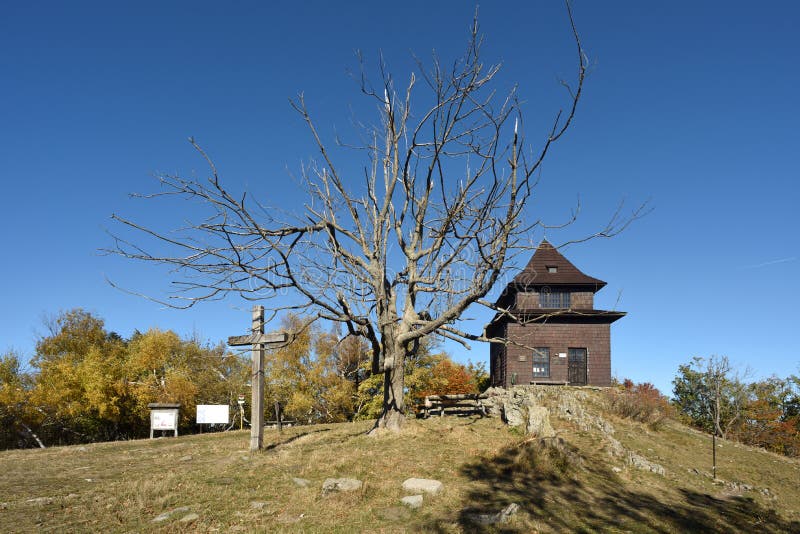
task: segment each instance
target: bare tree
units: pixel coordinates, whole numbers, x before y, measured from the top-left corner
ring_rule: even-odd
[[[339,169],[301,95],[290,103],[306,123],[320,154],[319,162],[303,167],[301,178],[310,198],[302,211],[285,222],[263,204],[226,189],[210,156],[193,140],[189,140],[208,165],[211,177],[203,180],[161,175],[162,192],[144,197],[172,195],[201,203],[210,212],[207,219],[170,233],[115,215],[114,219],[167,246],[168,255],[154,254],[141,243],[117,237],[115,252],[126,257],[173,266],[182,277],[177,282],[183,291],[167,301],[178,308],[235,294],[249,300],[271,302],[266,307],[274,313],[289,310],[304,314],[309,322],[322,319],[345,325],[348,335],[361,337],[370,344],[373,373],[384,373],[383,412],[375,427],[400,430],[404,419],[404,361],[415,353],[422,338],[433,334],[461,342],[493,340],[484,331],[470,333],[460,328],[457,321],[472,304],[495,308],[485,297],[519,252],[531,249],[530,234],[542,221],[526,222],[523,215],[538,177],[537,172],[553,144],[561,138],[572,123],[582,93],[586,69],[585,55],[567,2],[567,13],[574,37],[576,72],[573,83],[562,82],[568,99],[535,149],[526,145],[516,89],[500,97],[491,85],[501,66],[483,64],[480,55],[482,41],[475,19],[465,54],[449,67],[434,57],[429,70],[418,61],[418,68],[400,90],[382,62],[380,84],[374,87],[362,69],[360,90],[377,105],[379,125],[365,128],[367,142],[356,148],[368,155],[362,177],[346,175]],[[596,235],[607,236],[618,232],[629,221],[615,217]],[[420,86],[424,86],[423,100],[432,104],[420,110],[415,107]]]

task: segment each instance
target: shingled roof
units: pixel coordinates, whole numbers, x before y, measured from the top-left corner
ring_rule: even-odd
[[[591,286],[595,292],[605,286],[606,282],[584,274],[568,260],[547,240],[543,240],[525,268],[513,279],[512,284],[520,286],[543,285],[570,285]]]

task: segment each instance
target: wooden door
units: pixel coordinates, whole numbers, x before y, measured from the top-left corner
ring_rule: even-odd
[[[570,385],[587,385],[587,348],[568,348],[568,379]]]

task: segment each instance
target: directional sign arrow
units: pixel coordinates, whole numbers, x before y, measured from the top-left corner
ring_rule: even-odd
[[[260,344],[272,344],[285,343],[288,339],[288,334],[284,332],[274,332],[270,333],[256,333],[240,336],[232,336],[228,338],[227,344],[231,346],[242,346]]]

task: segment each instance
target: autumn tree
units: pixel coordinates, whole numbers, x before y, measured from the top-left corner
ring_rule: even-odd
[[[134,400],[136,417],[143,422],[149,415],[148,403],[157,402],[181,403],[181,425],[185,430],[194,425],[197,404],[224,404],[235,406],[238,395],[246,390],[246,382],[249,378],[247,362],[227,351],[224,345],[208,346],[195,339],[181,339],[175,332],[152,329],[142,334],[134,335],[129,343],[127,361],[122,372],[130,395]]]
[[[748,444],[762,447],[789,456],[800,456],[800,378],[793,376],[784,379],[774,376],[751,383],[747,387],[749,398],[743,410],[742,422],[736,430],[736,439]]]
[[[774,376],[748,383],[739,377],[726,357],[713,356],[707,359],[695,357],[690,363],[679,366],[679,373],[673,382],[673,404],[686,422],[709,433],[790,456],[800,456],[800,378],[791,375],[785,379]]]
[[[488,373],[484,362],[476,362],[468,361],[466,368],[470,375],[471,375],[476,387],[477,392],[484,392],[490,385],[491,378],[489,373]]]
[[[282,329],[295,333],[290,343],[283,347],[269,351],[265,360],[265,409],[270,412],[275,402],[281,403],[285,416],[306,424],[322,422],[339,422],[349,420],[353,415],[355,396],[359,376],[363,376],[355,366],[364,358],[357,353],[362,347],[349,341],[341,343],[335,331],[323,332],[318,324],[308,324],[299,315],[289,314],[281,322]]]
[[[432,395],[448,395],[457,394],[478,393],[478,388],[473,375],[469,371],[466,366],[457,363],[445,355],[432,367],[431,371],[432,383],[430,389],[424,390],[419,392],[420,397]]]
[[[36,372],[36,380],[30,396],[31,407],[39,416],[38,424],[42,433],[53,437],[59,444],[96,440],[110,440],[129,435],[135,425],[129,418],[131,402],[124,380],[123,371],[127,354],[124,341],[115,333],[106,331],[103,320],[79,308],[59,314],[48,322],[49,334],[39,340],[31,364]]]
[[[508,315],[485,297],[520,252],[532,249],[531,231],[545,224],[525,217],[544,159],[572,124],[583,90],[587,61],[567,2],[568,21],[574,38],[575,73],[573,82],[562,81],[566,106],[552,114],[548,128],[529,146],[515,87],[504,93],[495,86],[500,64],[486,64],[481,56],[482,37],[474,20],[464,54],[454,62],[441,62],[435,54],[429,67],[422,64],[399,85],[384,63],[379,64],[378,82],[373,84],[362,65],[359,89],[378,111],[374,121],[363,121],[362,145],[350,146],[365,156],[363,171],[354,175],[336,158],[302,94],[290,103],[307,126],[320,159],[302,168],[300,178],[309,196],[304,208],[292,216],[268,207],[269,200],[228,188],[209,155],[193,140],[189,140],[208,166],[208,178],[160,175],[161,190],[145,198],[180,198],[197,204],[202,215],[177,229],[161,228],[114,215],[120,225],[113,251],[125,257],[172,267],[182,292],[162,301],[180,308],[232,294],[265,304],[274,314],[286,310],[304,314],[305,321],[325,320],[340,323],[350,336],[362,337],[370,347],[371,374],[383,374],[382,409],[376,427],[400,430],[405,416],[406,363],[414,359],[422,338],[434,335],[464,343],[491,340],[484,329],[471,332],[460,327],[459,319],[472,304]],[[629,222],[615,217],[595,235],[612,236]]]
[[[0,449],[23,448],[34,444],[44,448],[44,445],[37,433],[33,422],[37,418],[30,408],[30,391],[33,381],[33,377],[23,369],[20,356],[15,351],[10,351],[0,357]]]
[[[17,435],[24,429],[28,444],[34,439],[43,445],[136,438],[146,435],[149,424],[148,402],[177,402],[182,404],[180,424],[184,432],[194,428],[196,404],[227,404],[235,406],[238,394],[245,391],[249,365],[239,357],[227,351],[224,345],[210,346],[194,338],[183,339],[173,332],[152,329],[142,334],[137,331],[129,340],[107,330],[102,319],[80,308],[57,314],[47,322],[48,334],[40,338],[31,362],[32,373],[20,373],[18,357],[7,356],[0,360],[0,417],[16,420]]]

